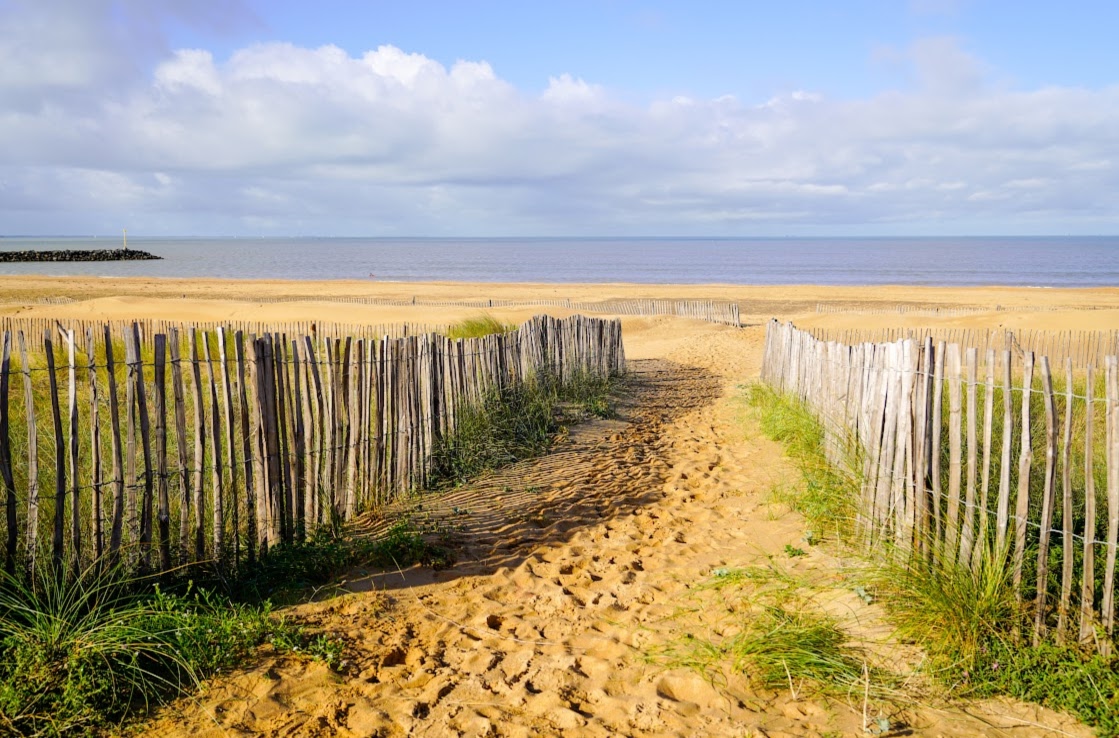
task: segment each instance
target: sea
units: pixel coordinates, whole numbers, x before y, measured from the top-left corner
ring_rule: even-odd
[[[1119,285],[1119,236],[1077,237],[709,238],[129,238],[128,245],[164,257],[158,261],[36,263],[0,263],[0,275],[32,274],[113,277],[232,278],[317,280],[358,279],[407,282],[412,281],[697,284],[773,285],[777,284],[1084,287]],[[120,247],[120,239],[0,237],[0,251],[35,249],[92,249]]]

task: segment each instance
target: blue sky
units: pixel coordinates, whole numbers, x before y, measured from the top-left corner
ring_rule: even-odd
[[[0,0],[0,233],[79,234],[129,232],[150,235],[883,235],[1119,233],[1119,64],[1112,36],[1119,19],[1115,3],[984,2],[980,0],[876,0],[756,2],[395,2],[343,0]]]

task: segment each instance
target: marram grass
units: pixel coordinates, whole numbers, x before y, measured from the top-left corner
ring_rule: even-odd
[[[514,324],[503,322],[488,314],[485,314],[465,319],[448,327],[446,334],[448,338],[457,339],[478,338],[493,334],[503,334],[512,332],[518,328]]]
[[[48,570],[40,571],[33,584],[22,578],[0,573],[0,734],[22,736],[89,736],[109,732],[127,718],[145,713],[150,707],[196,687],[202,679],[245,660],[256,646],[268,640],[283,650],[305,650],[310,643],[312,654],[328,660],[340,656],[338,644],[322,637],[309,641],[300,629],[272,615],[270,605],[239,604],[208,591],[186,586],[179,595],[167,592],[149,582],[130,579],[118,572],[91,567],[70,578],[58,578]]]

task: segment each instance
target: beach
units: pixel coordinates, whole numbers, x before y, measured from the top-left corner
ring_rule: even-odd
[[[480,307],[349,304],[339,298],[432,301],[599,301],[644,298],[735,301],[741,308],[743,328],[667,316],[622,316],[625,346],[632,374],[616,418],[575,425],[550,455],[509,467],[422,503],[425,517],[455,526],[459,563],[443,572],[417,566],[403,571],[353,570],[331,596],[285,609],[283,614],[346,643],[346,663],[339,669],[265,649],[256,662],[161,710],[141,732],[160,736],[577,735],[721,735],[812,736],[861,734],[884,707],[862,695],[824,696],[790,682],[787,689],[761,689],[727,665],[712,673],[689,668],[680,651],[682,634],[713,638],[726,635],[743,604],[726,591],[698,586],[715,572],[738,567],[774,567],[803,584],[803,605],[834,617],[864,647],[872,664],[905,670],[922,661],[916,648],[894,641],[880,605],[862,602],[845,579],[846,555],[828,546],[807,546],[804,520],[774,499],[773,490],[796,482],[796,473],[779,446],[763,437],[743,405],[741,387],[758,378],[766,322],[775,317],[808,328],[860,329],[925,327],[1119,331],[1119,288],[1078,289],[587,284],[391,283],[372,280],[324,282],[20,277],[0,279],[0,317],[275,321],[446,324],[479,314]],[[1091,735],[1068,716],[1012,700],[959,701],[917,682],[884,719],[913,735]],[[514,323],[540,312],[571,314],[566,307],[488,307],[485,312]],[[394,514],[419,514],[413,506],[361,519],[354,534],[382,531]],[[809,549],[794,559],[782,553],[792,546]]]
[[[455,320],[478,309],[417,306],[332,305],[329,301],[347,297],[425,301],[486,300],[569,300],[582,302],[650,298],[735,301],[741,305],[744,322],[764,321],[770,318],[793,319],[808,325],[839,326],[854,322],[865,328],[921,322],[980,326],[1006,324],[1055,330],[1107,330],[1119,327],[1119,288],[937,287],[910,286],[726,285],[683,285],[539,283],[382,282],[374,279],[315,281],[287,280],[246,280],[21,276],[0,278],[0,315],[121,319],[136,317],[194,320],[233,319],[251,314],[253,320],[340,319],[378,323],[396,320],[418,322]],[[900,308],[968,308],[968,316],[874,314],[878,311]],[[817,312],[818,305],[860,310],[854,318]],[[45,305],[36,301],[64,296],[78,302],[72,305]],[[307,302],[291,303],[254,302],[254,299],[299,298]]]

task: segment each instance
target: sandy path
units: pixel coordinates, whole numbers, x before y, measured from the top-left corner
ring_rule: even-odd
[[[582,425],[548,457],[512,466],[438,502],[425,501],[425,515],[461,524],[461,562],[449,571],[354,572],[343,596],[294,608],[294,615],[349,642],[349,661],[340,675],[298,658],[267,656],[254,669],[215,682],[203,695],[171,705],[146,732],[169,736],[441,736],[620,735],[643,736],[810,736],[863,734],[862,702],[754,689],[744,676],[723,669],[715,686],[691,669],[667,667],[656,655],[679,644],[684,633],[716,637],[733,621],[734,601],[696,586],[718,568],[777,563],[812,587],[811,602],[840,616],[846,626],[869,638],[884,633],[877,606],[864,606],[837,576],[840,562],[822,546],[795,560],[781,555],[784,546],[802,543],[802,519],[765,501],[771,486],[793,476],[779,449],[743,424],[735,384],[756,373],[760,328],[742,331],[657,319],[629,325],[634,372],[618,420]],[[1032,707],[1007,703],[888,707],[891,725],[911,725],[910,735],[1089,735],[1070,720]]]

